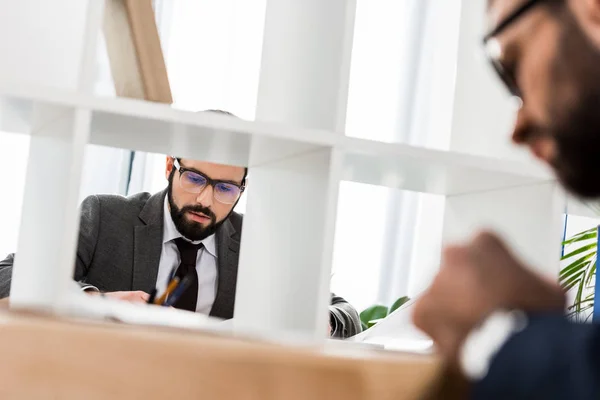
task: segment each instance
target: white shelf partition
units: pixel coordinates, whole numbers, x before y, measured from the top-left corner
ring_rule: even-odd
[[[600,219],[600,204],[596,201],[590,202],[590,200],[584,200],[569,196],[567,199],[567,206],[562,210],[571,216],[578,216],[597,219]]]
[[[554,179],[546,169],[538,165],[522,162],[514,162],[457,152],[429,149],[402,144],[392,144],[345,137],[337,147],[344,156],[344,180],[389,187],[418,192],[450,196],[469,193],[517,187],[553,181]]]
[[[39,105],[61,106],[67,108],[89,110],[92,114],[90,143],[136,150],[174,154],[236,165],[250,165],[249,152],[253,141],[259,141],[271,147],[272,151],[252,160],[256,165],[333,146],[340,136],[324,130],[295,128],[276,123],[251,122],[212,113],[197,113],[174,109],[167,105],[122,98],[97,97],[92,95],[77,94],[46,87],[31,88],[6,84],[0,81],[0,130],[30,134],[34,106]]]
[[[234,325],[240,331],[300,332],[315,338],[325,339],[328,325],[327,307],[330,301],[330,277],[335,227],[335,212],[341,175],[341,158],[334,147],[342,136],[345,118],[356,5],[355,0],[268,0],[267,5],[256,116],[257,120],[333,132],[322,135],[326,140],[333,139],[333,146],[317,151],[308,152],[263,164],[264,157],[276,150],[263,141],[253,143],[250,154],[250,165],[260,164],[250,170],[253,189],[249,193],[241,248]]]
[[[66,295],[73,274],[79,218],[76,213],[85,146],[89,139],[91,116],[90,110],[65,104],[13,103],[3,102],[17,114],[1,112],[10,126],[20,129],[28,124],[31,136],[18,247],[12,277],[10,302],[12,307],[29,308],[47,311],[59,311],[61,299]],[[66,0],[53,4],[30,0],[17,3],[2,1],[0,15],[11,18],[0,27],[0,45],[9,61],[8,68],[0,67],[0,78],[19,87],[34,81],[40,87],[43,82],[83,94],[92,93],[97,40],[102,18],[103,2]],[[17,47],[10,39],[23,34],[23,39]],[[5,49],[6,43],[13,43],[13,48]]]
[[[343,180],[358,182],[432,194],[452,195],[528,185],[550,181],[554,179],[548,170],[537,164],[496,159],[457,152],[436,150],[396,143],[386,143],[348,137],[329,130],[304,128],[276,122],[255,122],[240,120],[217,114],[197,113],[174,109],[169,106],[129,99],[105,98],[89,95],[77,95],[56,89],[16,87],[0,83],[0,131],[31,134],[34,117],[33,111],[36,106],[56,106],[68,110],[87,110],[91,111],[90,143],[135,150],[174,154],[230,164],[254,167],[289,158],[327,150],[337,150],[343,157]],[[251,147],[259,144],[269,150],[250,157]]]

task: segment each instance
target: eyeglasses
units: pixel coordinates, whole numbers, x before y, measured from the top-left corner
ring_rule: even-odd
[[[213,198],[219,202],[226,204],[232,204],[237,201],[245,189],[245,185],[238,185],[230,182],[218,181],[210,178],[198,171],[185,168],[181,166],[178,159],[174,157],[174,165],[180,175],[179,181],[180,187],[188,193],[199,194],[209,185],[213,187]]]
[[[483,42],[486,54],[491,64],[499,77],[512,95],[522,99],[522,94],[517,84],[516,78],[513,72],[504,66],[501,60],[501,50],[499,44],[494,38],[536,5],[541,4],[544,0],[528,0],[500,23],[490,32],[484,37]]]

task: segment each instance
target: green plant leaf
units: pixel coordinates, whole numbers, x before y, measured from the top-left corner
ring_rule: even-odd
[[[590,303],[593,307],[594,299],[595,298],[587,298],[583,300],[582,300],[579,302],[572,305],[568,307],[568,310],[571,310],[575,308],[579,305],[579,306],[586,305],[590,305]]]
[[[578,281],[581,280],[584,275],[584,272],[580,272],[580,273],[572,277],[568,280],[566,282],[562,283],[562,288],[566,291],[568,291],[573,287],[579,283]]]
[[[563,242],[564,246],[576,245],[580,248],[570,251],[561,258],[561,261],[568,260],[569,265],[561,269],[559,276],[559,281],[563,289],[567,291],[576,290],[573,302],[567,309],[569,311],[568,316],[577,322],[582,322],[589,319],[593,313],[588,312],[593,309],[595,296],[594,290],[593,279],[597,274],[598,227],[594,227],[587,230],[577,233]]]
[[[585,285],[586,275],[586,271],[584,271],[583,276],[579,284],[579,285],[575,299],[576,309],[579,312],[581,312],[581,306],[583,290]]]
[[[381,305],[376,305],[369,307],[360,313],[360,319],[363,324],[367,325],[367,327],[370,327],[374,324],[370,324],[371,321],[379,319],[384,318],[388,315],[388,307]]]
[[[564,268],[560,273],[558,280],[559,282],[563,282],[567,280],[574,275],[575,275],[586,269],[590,266],[592,262],[584,259],[580,259],[582,260],[578,260]]]
[[[569,245],[577,242],[595,239],[597,238],[597,228],[592,228],[592,229],[585,231],[579,233],[564,241],[562,245]]]
[[[591,300],[589,299],[593,300],[595,297],[595,293],[592,293],[588,294],[584,300]]]
[[[580,317],[581,315],[582,314],[589,310],[593,309],[593,305],[589,305],[581,309],[581,311],[573,311],[568,314],[567,313],[567,318],[573,319],[573,317]],[[575,318],[575,320],[578,320],[578,318]],[[586,318],[586,322],[588,318]]]
[[[585,235],[589,233],[597,233],[598,228],[597,227],[593,227],[575,234],[570,237],[573,238],[579,237]]]
[[[596,242],[591,244],[587,245],[586,245],[579,248],[565,255],[561,258],[561,260],[565,260],[570,258],[574,256],[585,252],[591,250],[595,250],[597,246]]]
[[[582,269],[585,269],[589,267],[592,261],[588,261],[589,258],[593,258],[593,254],[589,257],[584,257],[574,262],[563,269],[560,273],[559,277],[559,281],[564,281],[573,275],[582,271]]]
[[[585,323],[587,323],[588,322],[590,318],[592,318],[594,313],[592,311],[587,317],[584,322]],[[589,307],[585,310],[583,311],[585,311],[590,308],[594,308],[593,307]]]
[[[582,316],[580,315],[591,309],[593,309],[593,305],[591,306],[587,306],[581,309],[581,311],[577,312],[578,311],[573,311],[568,314],[567,313],[567,318],[572,319],[578,320],[577,316],[578,317]]]
[[[590,286],[592,278],[594,277],[596,273],[596,269],[597,259],[595,256],[594,259],[591,261],[592,265],[588,274],[588,276],[586,281],[586,285]]]
[[[396,300],[390,308],[389,313],[390,314],[399,308],[407,302],[411,300],[410,299],[408,296],[404,296]]]
[[[571,266],[576,263],[591,259],[592,258],[596,256],[596,250],[591,251],[591,250],[586,254],[581,255],[577,258],[575,257],[571,257],[567,259],[561,259],[561,261],[566,261],[570,262],[569,266]],[[564,270],[569,267],[566,267],[562,269]]]

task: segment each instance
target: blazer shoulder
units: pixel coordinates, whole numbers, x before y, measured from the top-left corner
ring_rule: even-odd
[[[232,213],[229,218],[229,220],[233,226],[234,228],[238,233],[241,232],[242,227],[243,223],[243,214],[232,212]]]
[[[126,197],[120,195],[106,194],[92,195],[85,199],[82,204],[82,215],[87,215],[94,216],[102,215],[102,220],[106,223],[131,221],[133,223],[138,220],[140,214],[151,197],[149,193],[145,192]]]
[[[145,205],[150,198],[152,194],[146,192],[142,192],[126,197],[121,195],[107,194],[103,194],[95,195],[98,202],[104,210],[112,210],[135,209],[141,210]]]

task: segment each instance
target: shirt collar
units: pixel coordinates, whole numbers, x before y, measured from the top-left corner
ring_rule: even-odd
[[[170,213],[168,202],[168,199],[165,195],[164,205],[163,220],[164,224],[163,233],[163,245],[178,238],[183,237],[176,227]],[[201,241],[197,241],[191,242],[195,244],[203,243],[206,251],[214,257],[217,257],[216,249],[216,245],[215,234],[213,234]]]

